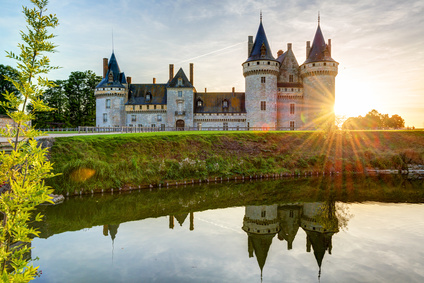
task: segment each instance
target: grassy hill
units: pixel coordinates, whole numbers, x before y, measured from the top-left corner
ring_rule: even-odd
[[[424,131],[364,131],[308,132],[168,132],[89,136],[79,136],[63,138],[56,138],[51,149],[50,158],[54,164],[55,172],[63,174],[47,181],[58,193],[81,191],[85,192],[154,185],[195,180],[218,177],[226,178],[265,174],[291,174],[343,172],[363,172],[368,168],[391,169],[406,169],[408,164],[424,164]]]

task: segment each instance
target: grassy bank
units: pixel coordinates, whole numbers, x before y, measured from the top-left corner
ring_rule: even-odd
[[[48,181],[57,193],[97,191],[138,186],[146,186],[178,181],[219,177],[244,176],[259,174],[270,174],[316,172],[364,172],[365,168],[394,169],[406,169],[408,164],[424,164],[424,131],[341,131],[332,133],[320,132],[188,132],[128,134],[56,138],[51,150],[51,160],[54,164],[55,171],[63,174]]]

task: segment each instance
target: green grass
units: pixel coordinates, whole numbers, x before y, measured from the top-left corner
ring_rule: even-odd
[[[364,172],[365,168],[394,169],[406,169],[408,164],[424,164],[424,131],[388,131],[314,132],[253,132],[249,131],[231,132],[193,132],[159,132],[81,136],[57,138],[51,150],[51,160],[54,164],[55,172],[63,174],[47,182],[59,193],[80,191],[103,190],[162,184],[178,181],[219,177],[247,176],[258,174],[269,174],[317,172]]]

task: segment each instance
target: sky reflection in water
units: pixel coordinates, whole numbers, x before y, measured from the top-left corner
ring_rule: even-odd
[[[264,260],[263,271],[263,282],[319,282],[369,282],[424,282],[424,250],[421,245],[424,239],[424,204],[403,204],[368,202],[362,203],[336,203],[335,207],[342,206],[348,216],[347,228],[323,232],[323,226],[314,222],[311,216],[323,202],[259,206],[255,205],[202,211],[171,216],[164,216],[106,226],[97,226],[76,231],[56,234],[46,239],[34,239],[32,257],[40,257],[36,263],[44,273],[35,282],[261,282],[260,262]],[[258,227],[264,228],[277,227],[296,234],[290,250],[287,240],[280,240],[276,232],[266,233],[254,231]],[[320,250],[324,251],[319,279],[319,256]],[[248,234],[242,227],[253,228]],[[308,236],[311,250],[307,252]],[[249,248],[253,256],[249,258]],[[268,224],[262,225],[267,218]]]

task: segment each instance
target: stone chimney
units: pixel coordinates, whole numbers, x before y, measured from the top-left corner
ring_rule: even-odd
[[[248,36],[248,54],[247,56],[249,57],[253,47],[253,36]]]
[[[235,91],[235,87],[232,87],[232,92],[234,95]]]
[[[331,57],[331,39],[328,39],[328,46],[327,44],[328,48],[328,49],[330,57]]]
[[[193,74],[194,64],[192,63],[190,63],[190,82],[193,86],[194,84],[194,79],[193,81],[194,77],[194,72]]]
[[[205,95],[207,91],[207,88],[205,88]]]
[[[291,50],[292,48],[292,43],[287,43],[287,50]]]
[[[126,80],[127,78],[127,84],[131,84],[131,77],[127,77]]]
[[[153,78],[153,84],[156,84],[156,78]]]
[[[309,56],[309,55],[311,47],[310,45],[310,41],[307,41],[306,44],[306,60]]]
[[[105,78],[107,73],[108,67],[108,60],[107,58],[103,58],[103,78]]]
[[[169,64],[169,81],[171,81],[173,79],[174,75],[174,66],[173,64]]]

